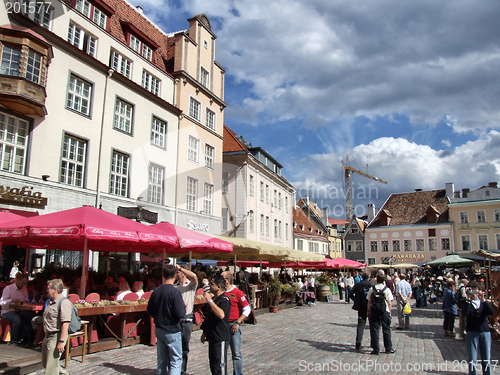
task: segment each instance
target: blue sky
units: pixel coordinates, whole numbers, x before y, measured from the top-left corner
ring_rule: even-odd
[[[189,1],[141,0],[133,5],[142,5],[146,15],[167,32],[187,29],[187,18],[204,12],[209,18],[214,32],[217,36],[216,59],[226,70],[226,98],[225,123],[255,146],[262,147],[284,166],[284,176],[297,188],[300,195],[310,194],[322,206],[329,207],[331,216],[345,216],[339,209],[344,205],[341,161],[347,152],[354,167],[375,175],[388,181],[387,186],[357,175],[353,175],[353,204],[358,215],[362,215],[367,203],[374,203],[378,209],[391,193],[444,188],[446,182],[454,182],[456,189],[468,188],[476,189],[500,178],[500,2],[459,0],[451,2],[421,1],[416,2],[357,0],[237,0],[195,0]]]

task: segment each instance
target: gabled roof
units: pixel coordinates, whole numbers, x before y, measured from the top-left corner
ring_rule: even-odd
[[[242,152],[249,153],[249,151],[245,144],[240,139],[241,136],[239,136],[226,125],[224,125],[223,140],[223,152]]]
[[[347,225],[348,221],[347,223],[345,219],[338,219],[328,218],[328,224],[332,226],[335,225],[339,225],[343,226]]]
[[[325,232],[322,228],[318,228],[309,218],[300,207],[293,207],[293,221],[294,225],[293,230],[294,235],[301,235],[310,237],[313,236],[319,236],[324,238],[322,239],[326,239],[327,232]],[[319,231],[323,231],[323,234],[319,234]]]
[[[430,207],[432,212],[436,212],[439,215],[437,223],[448,222],[448,201],[445,188],[440,190],[419,191],[408,193],[392,194],[378,213],[374,219],[369,225],[369,227],[377,227],[382,226],[381,219],[383,216],[391,218],[389,226],[402,225],[423,224],[427,223],[427,214]]]

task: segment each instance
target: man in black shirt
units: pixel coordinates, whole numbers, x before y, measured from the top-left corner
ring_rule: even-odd
[[[231,303],[229,299],[224,293],[226,285],[226,281],[221,274],[211,279],[210,284],[210,289],[211,293],[205,292],[204,295],[208,302],[207,310],[205,314],[205,319],[201,327],[203,331],[201,338],[202,343],[208,340],[209,346],[209,362],[212,375],[223,375],[227,374],[227,350],[229,345],[230,335],[229,314],[230,316]]]
[[[182,340],[180,320],[185,316],[186,308],[181,293],[173,286],[175,279],[176,267],[172,265],[165,265],[163,272],[163,284],[156,288],[149,299],[147,311],[154,319],[157,342],[157,375],[180,375],[182,363]]]
[[[367,306],[368,302],[366,298],[368,292],[373,285],[370,281],[368,273],[365,271],[362,275],[362,280],[354,285],[350,292],[349,297],[354,301],[352,309],[357,310],[358,314],[358,318],[356,340],[356,349],[358,350],[362,349],[362,342],[364,330],[366,324],[367,316]]]

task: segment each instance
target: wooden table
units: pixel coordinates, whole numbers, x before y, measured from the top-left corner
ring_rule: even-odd
[[[18,309],[30,311],[34,311],[36,313],[42,311],[45,305],[46,304],[36,304],[24,303],[18,307],[20,308]]]
[[[139,313],[146,314],[148,303],[143,303],[141,304],[119,305],[93,306],[91,307],[77,307],[79,317],[86,317],[91,322],[90,326],[93,328],[98,317],[106,328],[120,343],[120,347],[124,347],[124,342],[130,335],[142,319],[142,315],[138,320],[134,326],[126,333],[126,316],[129,314]],[[110,314],[119,314],[120,320],[120,327],[119,332],[115,332],[108,326],[107,322],[101,316]],[[88,344],[90,353],[91,346],[90,339]]]

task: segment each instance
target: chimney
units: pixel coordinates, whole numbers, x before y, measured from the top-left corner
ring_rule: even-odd
[[[454,198],[460,198],[460,191],[455,191],[454,194]]]
[[[367,207],[367,220],[369,223],[374,219],[375,215],[375,205],[373,204],[368,204]]]
[[[416,190],[415,188],[415,192],[420,192],[423,190],[421,188],[417,188]]]
[[[326,208],[322,208],[321,211],[321,220],[324,226],[325,225],[327,228],[329,224],[328,221],[328,209]]]
[[[143,14],[143,8],[141,6],[137,6],[136,8],[139,13],[142,14]]]
[[[463,188],[462,191],[462,198],[467,198],[468,196],[468,192],[469,194],[470,190],[469,188]]]
[[[497,188],[498,186],[497,187],[497,182],[489,182],[488,186],[493,188]]]
[[[454,186],[453,182],[450,182],[445,184],[446,188],[446,196],[450,198],[450,199],[454,197]]]

